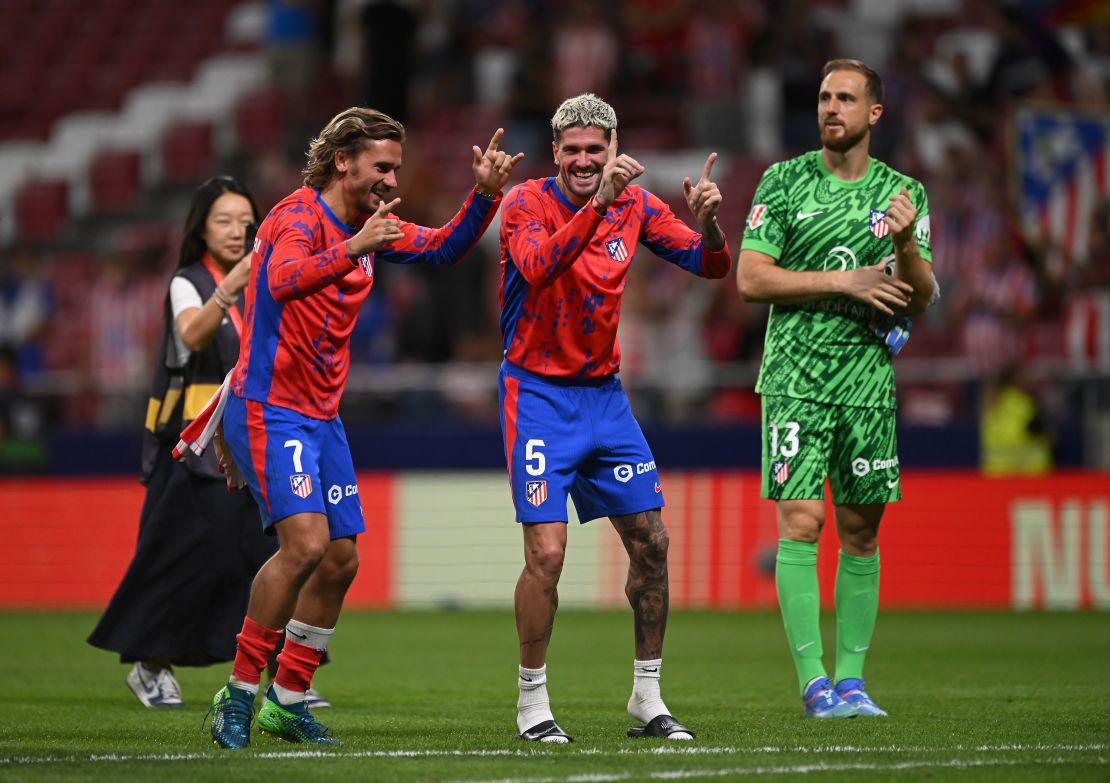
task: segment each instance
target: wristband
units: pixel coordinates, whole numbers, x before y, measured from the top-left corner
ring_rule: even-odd
[[[222,285],[218,285],[215,289],[212,295],[212,300],[215,301],[218,307],[225,312],[228,312],[234,303],[234,299],[226,294],[226,292],[222,289]]]
[[[480,196],[492,201],[497,200],[499,193],[489,194],[484,192],[480,190],[478,186],[475,186],[474,191]]]

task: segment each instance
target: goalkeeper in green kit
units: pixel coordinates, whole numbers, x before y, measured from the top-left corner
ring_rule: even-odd
[[[882,116],[882,83],[876,72],[858,60],[833,60],[826,64],[817,102],[822,149],[768,167],[759,184],[747,219],[738,265],[738,288],[745,300],[772,303],[757,391],[762,399],[762,495],[776,502],[779,541],[775,572],[777,595],[807,717],[887,716],[864,690],[863,667],[877,615],[879,578],[878,527],[887,503],[901,499],[895,432],[895,399],[892,359],[909,335],[909,317],[923,312],[939,293],[931,269],[927,199],[922,184],[869,156],[870,129]],[[823,665],[816,545],[825,519],[824,485],[827,476],[831,487],[840,549],[835,594],[837,637],[834,679],[830,680]]]

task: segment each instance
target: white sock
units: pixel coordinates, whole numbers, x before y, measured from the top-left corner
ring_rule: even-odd
[[[523,732],[546,720],[554,720],[553,715],[550,709],[549,698],[546,687],[546,665],[536,669],[530,669],[520,665],[518,673],[518,690],[519,688],[517,723],[519,732]]]
[[[274,694],[279,704],[284,705],[292,705],[298,703],[303,703],[305,699],[305,692],[301,691],[300,692],[285,688],[275,682],[272,686]]]
[[[652,660],[634,660],[634,687],[628,703],[628,713],[634,718],[646,724],[660,715],[670,714],[660,695],[660,680],[662,664],[662,658]],[[681,740],[692,740],[693,736],[685,732],[676,732],[668,736],[668,739]]]
[[[253,695],[257,695],[259,691],[259,683],[247,683],[233,676],[229,677],[229,686],[250,692]]]
[[[664,714],[669,714],[660,694],[661,659],[653,660],[634,660],[634,687],[628,703],[628,713],[634,718],[646,724],[659,715]]]
[[[285,632],[286,638],[317,650],[326,650],[336,628],[323,628],[314,626],[292,619],[286,625]]]

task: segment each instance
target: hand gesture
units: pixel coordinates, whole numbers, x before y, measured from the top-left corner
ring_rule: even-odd
[[[601,207],[608,208],[620,195],[629,182],[638,177],[645,171],[644,167],[634,159],[624,154],[617,155],[618,138],[616,129],[613,128],[607,154],[607,160],[602,172],[599,187],[595,198]]]
[[[236,491],[246,484],[245,480],[234,461],[224,438],[223,426],[222,421],[217,427],[212,440],[212,445],[215,450],[220,472],[224,474],[228,492]]]
[[[347,251],[349,256],[356,257],[375,252],[389,243],[403,238],[404,234],[397,222],[390,214],[402,199],[398,197],[387,203],[382,201],[375,211],[356,234],[347,241]]]
[[[890,197],[889,205],[883,220],[890,227],[893,242],[900,244],[913,239],[917,213],[917,209],[910,201],[907,187],[902,187],[900,193]]]
[[[885,273],[885,261],[872,266],[862,267],[847,271],[847,286],[843,293],[866,304],[887,315],[894,315],[894,308],[904,308],[908,306],[914,289],[909,283]]]
[[[524,153],[517,153],[514,157],[498,149],[500,141],[505,132],[502,128],[498,127],[484,153],[478,146],[472,146],[473,156],[472,166],[475,178],[476,188],[484,194],[495,194],[499,192],[507,181],[515,165],[524,157]]]
[[[248,251],[246,255],[225,275],[222,285],[225,293],[233,299],[246,287],[249,281],[252,252]]]
[[[683,180],[683,189],[687,203],[696,220],[704,229],[708,229],[716,225],[716,217],[722,201],[722,196],[716,183],[710,179],[712,168],[717,158],[717,153],[713,152],[707,158],[701,177],[695,186],[687,176]]]

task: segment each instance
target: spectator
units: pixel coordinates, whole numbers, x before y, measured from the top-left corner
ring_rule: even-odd
[[[18,250],[10,256],[0,279],[0,343],[12,351],[15,370],[24,377],[40,370],[43,362],[42,355],[43,344],[52,314],[54,297],[49,284],[41,277],[39,260],[36,255],[28,250]]]

